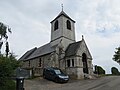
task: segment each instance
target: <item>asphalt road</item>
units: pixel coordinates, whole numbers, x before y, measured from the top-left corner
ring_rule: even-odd
[[[68,83],[62,84],[55,83],[51,81],[45,80],[47,79],[38,78],[31,80],[25,80],[24,86],[25,88],[25,90],[120,90],[120,76],[105,76],[107,77],[102,77],[97,79],[91,80],[70,80]]]

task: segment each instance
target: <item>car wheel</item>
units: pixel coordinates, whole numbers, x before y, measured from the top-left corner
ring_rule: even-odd
[[[58,83],[58,79],[56,78],[55,77],[55,82]]]

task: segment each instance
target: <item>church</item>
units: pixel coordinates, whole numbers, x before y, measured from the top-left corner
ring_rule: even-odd
[[[55,19],[50,22],[51,24],[51,38],[50,42],[40,47],[36,47],[32,49],[27,51],[19,60],[23,63],[22,68],[29,69],[33,69],[35,75],[42,76],[43,68],[48,67],[55,67],[60,68],[63,72],[67,73],[70,77],[74,77],[75,78],[80,79],[84,78],[85,75],[93,75],[93,71],[92,58],[91,54],[87,46],[83,36],[81,40],[76,42],[75,37],[75,21],[70,17],[62,10]]]

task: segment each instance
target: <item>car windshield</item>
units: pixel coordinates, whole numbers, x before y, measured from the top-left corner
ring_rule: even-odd
[[[63,73],[59,70],[55,70],[55,73],[57,74],[61,74]]]

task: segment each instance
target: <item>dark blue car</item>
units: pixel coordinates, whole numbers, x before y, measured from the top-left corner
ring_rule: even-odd
[[[59,68],[50,67],[48,68],[44,68],[43,73],[43,78],[51,80],[57,82],[63,83],[64,82],[68,82],[69,80],[69,76],[63,73]]]

